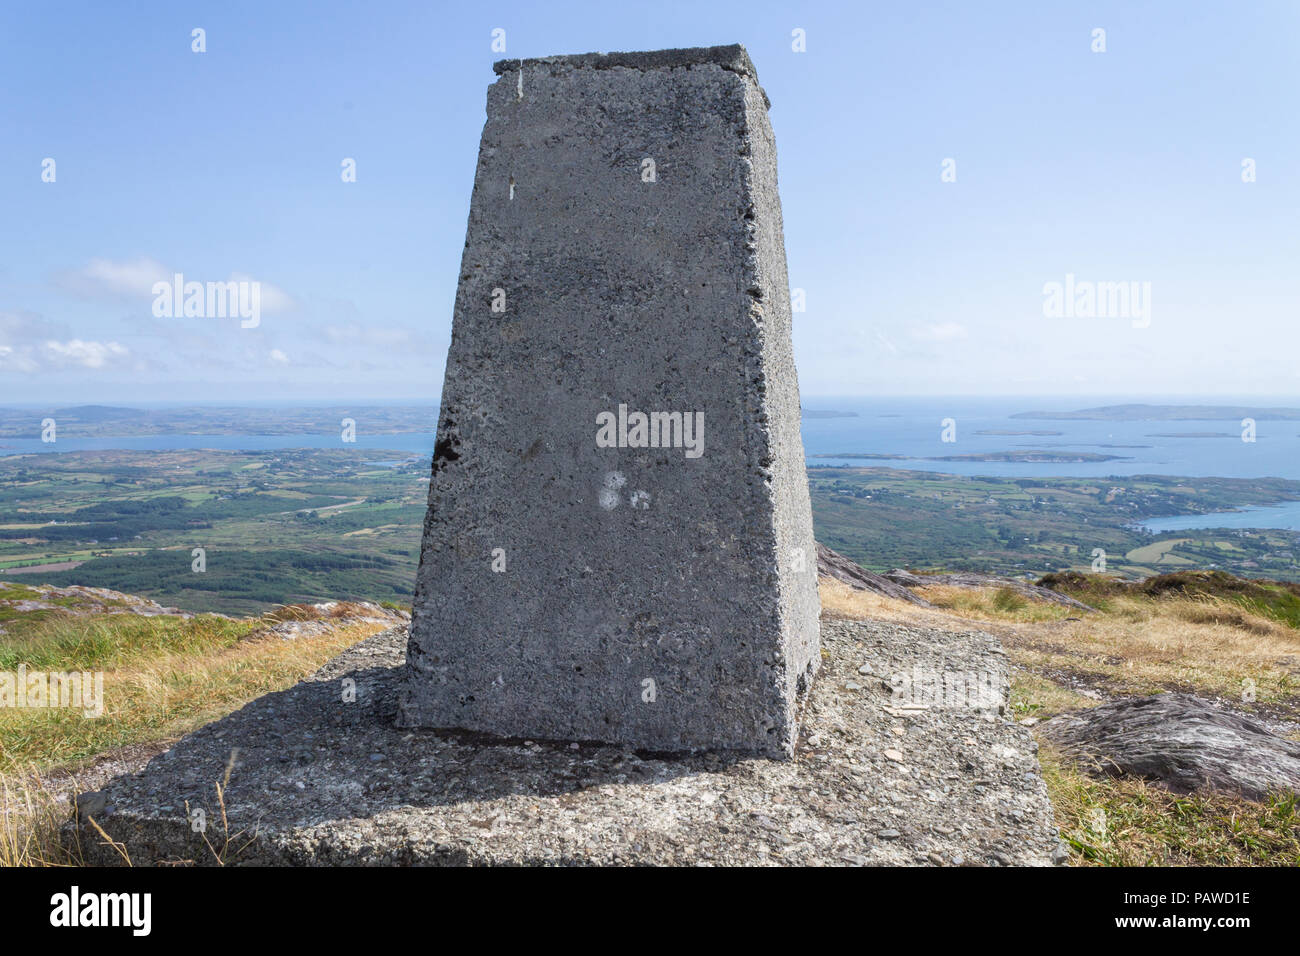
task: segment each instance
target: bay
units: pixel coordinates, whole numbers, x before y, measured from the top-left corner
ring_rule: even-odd
[[[1232,529],[1257,529],[1262,528],[1300,530],[1300,501],[1291,501],[1272,506],[1245,506],[1240,511],[1210,513],[1198,515],[1182,515],[1149,519],[1141,523],[1142,527],[1155,533],[1190,530],[1227,528]]]
[[[809,466],[883,467],[983,477],[1018,478],[1072,477],[1115,478],[1137,475],[1248,478],[1276,477],[1300,480],[1300,421],[1258,421],[1254,442],[1241,441],[1239,422],[1219,420],[1153,421],[1102,421],[1011,418],[1017,413],[1040,408],[1064,410],[1123,403],[1124,399],[991,397],[880,398],[879,397],[805,397],[802,436]],[[338,432],[316,435],[172,435],[82,438],[64,437],[49,445],[37,439],[0,439],[0,454],[49,453],[119,449],[140,450],[210,449],[266,451],[300,448],[354,448],[392,451],[411,456],[430,456],[434,445],[433,431],[369,435],[361,422],[354,443],[343,443]],[[1209,527],[1300,527],[1300,502],[1275,508],[1255,508],[1213,516],[1201,515],[1154,519],[1146,525],[1154,531]],[[1067,459],[1073,454],[1115,456],[1105,461],[990,461],[978,457],[1032,451]],[[1297,405],[1297,399],[1251,400],[1250,405]],[[1184,398],[1169,403],[1207,403]],[[1211,404],[1237,404],[1216,398]],[[945,428],[955,441],[944,441]],[[956,456],[966,460],[936,460]]]

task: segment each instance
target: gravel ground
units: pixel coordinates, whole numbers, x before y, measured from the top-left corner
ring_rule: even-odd
[[[672,755],[627,752],[607,745],[510,740],[458,732],[397,730],[392,723],[406,643],[405,627],[394,627],[355,646],[297,687],[263,697],[188,736],[143,769],[78,798],[83,817],[91,815],[137,864],[291,864],[1048,865],[1063,859],[1032,736],[1006,717],[1007,667],[999,641],[981,632],[956,632],[879,622],[825,621],[822,628],[823,667],[804,706],[801,738],[794,759],[775,760],[723,753]],[[84,823],[82,841],[91,862],[122,863],[122,856]],[[215,785],[226,777],[224,823]],[[936,675],[950,674],[946,693],[937,693]],[[345,701],[355,681],[355,702]]]

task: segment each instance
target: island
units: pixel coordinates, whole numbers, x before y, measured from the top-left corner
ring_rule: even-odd
[[[1003,462],[1068,464],[1101,462],[1130,459],[1124,456],[1086,452],[1054,452],[1039,450],[1025,450],[930,457],[924,460],[951,462]]]
[[[1061,420],[1132,421],[1227,420],[1239,421],[1244,418],[1251,418],[1257,421],[1272,420],[1300,420],[1300,408],[1199,405],[1170,405],[1124,404],[1069,411],[1034,411],[1017,413],[1009,416],[1016,419]]]
[[[894,454],[868,453],[851,453],[817,454],[806,456],[815,459],[874,460],[900,460],[954,462],[1008,462],[1031,463],[1088,463],[1131,459],[1127,457],[1086,452],[1054,452],[1039,450],[1007,451],[945,456],[913,456]]]
[[[1023,430],[1001,429],[984,429],[975,431],[977,435],[1000,436],[1032,436],[1037,437],[1060,436],[1064,434],[1063,432],[1054,430]]]
[[[831,419],[836,418],[859,417],[857,412],[850,411],[810,409],[802,408],[801,413],[803,418],[812,419]]]

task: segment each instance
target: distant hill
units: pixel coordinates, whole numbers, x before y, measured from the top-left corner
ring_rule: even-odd
[[[53,417],[57,419],[71,419],[83,422],[93,422],[114,421],[124,419],[139,419],[148,415],[146,410],[102,405],[82,405],[58,409],[54,413]]]
[[[39,437],[42,419],[50,416],[57,421],[60,438],[132,437],[163,435],[316,435],[338,433],[343,418],[351,418],[363,426],[366,435],[432,432],[437,422],[437,405],[379,406],[358,405],[286,407],[202,406],[144,409],[97,405],[78,405],[55,410],[0,408],[0,439]]]
[[[813,419],[823,419],[853,417],[858,417],[858,413],[853,411],[825,410],[801,408],[802,418]]]
[[[1239,420],[1249,417],[1258,420],[1300,420],[1300,408],[1198,405],[1167,405],[1125,404],[1070,411],[1033,411],[1014,414],[1010,417],[1018,419],[1056,420],[1141,421],[1220,420]]]

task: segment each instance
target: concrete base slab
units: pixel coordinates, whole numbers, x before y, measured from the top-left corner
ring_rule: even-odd
[[[1008,679],[998,641],[980,632],[951,632],[879,622],[826,621],[823,627],[823,672],[805,704],[803,736],[793,760],[776,761],[733,754],[654,755],[604,745],[511,741],[460,732],[398,729],[393,722],[407,636],[400,626],[362,642],[292,689],[263,697],[186,737],[139,772],[77,800],[120,847],[112,847],[86,822],[68,825],[67,838],[79,835],[89,862],[109,864],[241,864],[308,865],[623,864],[1048,865],[1059,847],[1032,737],[1004,716]]]

